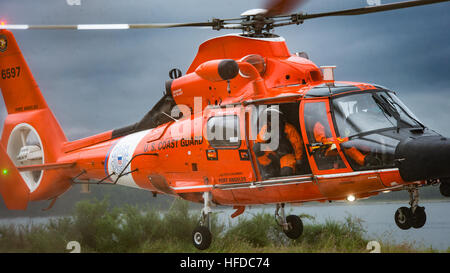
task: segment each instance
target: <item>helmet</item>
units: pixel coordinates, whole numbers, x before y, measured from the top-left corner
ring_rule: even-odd
[[[283,112],[280,111],[278,106],[271,106],[261,111],[261,113],[259,115],[260,120],[265,118],[266,117],[267,122],[270,123],[274,122],[273,117],[278,118],[276,119],[283,120],[283,122],[286,118]]]
[[[271,107],[261,109],[259,116],[259,120],[258,125],[259,125],[258,134],[257,138],[259,142],[269,142],[271,139],[274,126],[278,127],[275,132],[281,132],[280,128],[284,128],[285,118],[284,114],[280,111],[278,106],[269,106]]]

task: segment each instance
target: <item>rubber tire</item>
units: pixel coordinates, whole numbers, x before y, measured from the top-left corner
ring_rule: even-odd
[[[207,227],[201,226],[197,226],[193,231],[192,236],[192,240],[193,244],[197,249],[202,250],[208,249],[212,241],[212,235],[210,231]]]
[[[403,230],[407,230],[411,228],[412,226],[412,216],[410,208],[404,207],[400,207],[395,213],[394,220],[395,218],[395,222],[399,228]],[[402,214],[405,217],[401,217]]]
[[[450,197],[450,183],[446,181],[442,181],[440,184],[440,187],[439,187],[441,195],[443,195],[445,197]]]
[[[418,229],[418,228],[422,228],[425,225],[426,221],[426,217],[425,208],[423,207],[419,207],[419,205],[416,209],[414,214],[412,214],[412,227]]]
[[[302,235],[303,231],[303,224],[300,218],[296,215],[290,215],[286,217],[286,221],[290,226],[291,228],[288,230],[283,230],[287,237],[288,237],[293,240],[298,238]]]

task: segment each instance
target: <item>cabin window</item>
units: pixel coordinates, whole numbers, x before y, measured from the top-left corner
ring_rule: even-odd
[[[212,117],[208,120],[207,124],[206,133],[207,139],[210,144],[213,148],[223,149],[225,148],[232,149],[239,148],[241,143],[239,125],[239,120],[238,116],[234,115],[227,115],[223,116],[218,116]]]

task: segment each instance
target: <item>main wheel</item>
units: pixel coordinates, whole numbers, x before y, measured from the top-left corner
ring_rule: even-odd
[[[412,227],[412,216],[410,208],[405,207],[401,207],[396,211],[395,216],[395,221],[397,225],[400,229],[406,230]]]
[[[204,250],[208,248],[209,248],[210,245],[212,240],[212,235],[210,231],[207,227],[201,226],[197,226],[194,230],[192,234],[192,238],[194,246],[198,249],[200,250]]]
[[[418,229],[416,228],[421,228],[425,225],[426,221],[426,216],[425,209],[424,207],[420,207],[418,206],[415,211],[412,215],[412,227]]]
[[[450,197],[450,184],[448,180],[447,179],[443,181],[441,181],[440,186],[440,193],[445,197]]]
[[[295,215],[290,215],[286,217],[286,221],[289,227],[289,229],[288,230],[284,230],[285,235],[291,239],[296,239],[300,237],[302,235],[303,231],[303,224],[300,218],[301,217],[299,217]]]

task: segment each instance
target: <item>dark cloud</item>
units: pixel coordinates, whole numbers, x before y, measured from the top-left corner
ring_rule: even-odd
[[[174,66],[186,71],[193,59],[200,43],[215,36],[230,33],[230,31],[216,32],[211,29],[182,29],[111,31],[14,31],[15,35],[38,83],[43,93],[69,138],[74,139],[129,124],[141,118],[150,107],[160,98],[168,72]],[[336,75],[339,80],[374,82],[396,90],[400,96],[427,125],[450,136],[450,127],[447,123],[450,119],[450,101],[447,97],[450,93],[450,42],[448,32],[450,4],[445,3],[384,13],[343,18],[331,18],[310,20],[299,26],[282,27],[276,32],[285,37],[290,51],[306,51],[318,65],[338,65]],[[130,23],[204,21],[214,17],[231,18],[248,9],[263,6],[264,0],[240,1],[236,0],[218,1],[202,0],[180,1],[141,1],[81,0],[82,6],[68,6],[64,0],[50,1],[3,1],[0,18],[12,23],[43,24],[111,23]],[[329,0],[309,0],[302,9],[310,13],[365,6],[366,0],[333,1]],[[4,118],[4,109],[0,113],[0,119]]]

